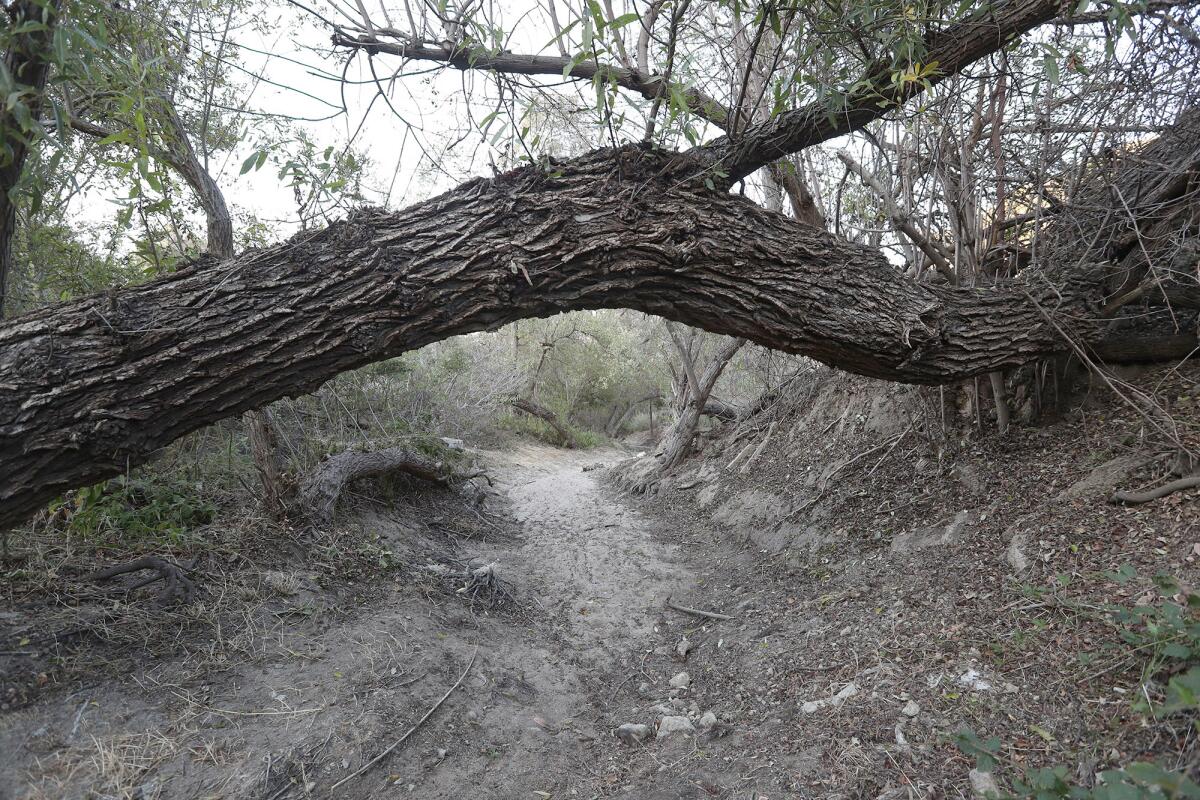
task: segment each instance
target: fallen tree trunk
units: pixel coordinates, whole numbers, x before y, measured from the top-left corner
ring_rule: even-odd
[[[705,402],[701,414],[725,421],[733,421],[738,419],[744,413],[742,409],[710,396]]]
[[[560,421],[555,413],[535,402],[523,399],[516,399],[509,402],[511,406],[527,414],[546,422],[558,435],[564,446],[573,449],[578,448],[578,443],[569,429]]]
[[[301,516],[320,526],[327,526],[333,522],[336,506],[345,486],[357,480],[399,472],[442,485],[449,485],[453,475],[443,464],[404,447],[395,447],[371,452],[345,452],[331,456],[321,463],[305,480],[297,496],[297,506]]]
[[[191,431],[287,396],[309,393],[337,374],[455,335],[498,328],[512,321],[579,309],[630,308],[812,358],[862,375],[932,385],[1013,367],[1066,348],[1049,314],[1070,311],[1073,332],[1086,346],[1102,335],[1094,311],[1100,301],[1078,287],[959,289],[917,283],[900,274],[882,254],[766,210],[742,197],[707,187],[690,158],[632,146],[595,152],[567,164],[528,167],[491,179],[476,179],[446,194],[398,212],[362,210],[348,220],[227,261],[205,260],[143,285],[44,308],[0,325],[0,526],[16,522],[63,491],[120,474]]]

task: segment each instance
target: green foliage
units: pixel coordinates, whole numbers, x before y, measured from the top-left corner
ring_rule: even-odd
[[[1029,771],[1024,778],[1013,780],[1013,793],[1002,797],[1035,800],[1081,799],[1104,800],[1171,800],[1175,798],[1200,798],[1200,787],[1185,775],[1149,762],[1139,762],[1122,769],[1103,771],[1098,777],[1097,784],[1090,788],[1078,786],[1069,780],[1067,768],[1060,766]]]
[[[193,528],[211,522],[216,510],[213,504],[201,495],[195,486],[142,476],[130,477],[122,476],[72,493],[51,505],[51,518],[66,517],[66,531],[93,541],[119,540],[124,544],[143,542],[178,544],[184,541]]]
[[[144,273],[127,261],[99,253],[93,243],[88,241],[78,228],[57,220],[48,220],[19,227],[13,243],[15,272],[11,277],[10,290],[14,312],[19,313],[45,303],[66,300],[109,288],[135,283],[145,278]]]
[[[1000,751],[1001,743],[998,738],[980,739],[971,728],[963,727],[951,739],[964,754],[974,757],[976,762],[976,769],[985,772],[991,772],[994,768]]]
[[[1024,776],[1012,780],[1012,792],[1001,792],[995,800],[1170,800],[1200,798],[1200,786],[1183,773],[1166,769],[1151,762],[1138,762],[1121,769],[1109,770],[1099,773],[1095,786],[1085,787],[1073,782],[1065,765],[1029,770]],[[964,752],[978,756],[979,752],[973,745],[979,743],[978,737],[967,728],[956,735],[956,741]],[[991,771],[995,764],[990,756],[977,767],[982,771]],[[998,751],[999,741],[992,738],[988,743],[994,743]]]
[[[1155,603],[1137,605],[1131,608],[1113,606],[1110,611],[1113,620],[1119,627],[1121,637],[1134,651],[1145,655],[1142,682],[1147,683],[1166,677],[1168,681],[1162,701],[1151,701],[1145,692],[1136,700],[1139,710],[1158,716],[1200,709],[1200,594],[1183,592],[1178,582],[1170,576],[1160,573],[1153,579],[1161,598]],[[1128,573],[1119,573],[1124,580]]]

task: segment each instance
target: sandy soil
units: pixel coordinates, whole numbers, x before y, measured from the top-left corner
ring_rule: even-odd
[[[243,627],[224,635],[245,639],[240,651],[216,660],[196,657],[204,642],[193,642],[187,657],[164,655],[116,676],[81,668],[60,686],[0,719],[0,797],[330,797],[330,787],[368,762],[404,733],[466,672],[462,684],[400,748],[332,793],[339,797],[415,796],[424,798],[645,796],[655,781],[657,745],[628,746],[612,736],[618,724],[655,722],[661,714],[649,708],[673,694],[667,682],[681,667],[653,646],[670,630],[681,630],[695,620],[663,607],[668,594],[686,597],[695,573],[677,543],[670,543],[583,468],[617,459],[619,452],[577,454],[526,444],[486,455],[499,494],[487,518],[496,529],[515,523],[518,532],[484,540],[433,541],[423,523],[378,507],[364,509],[351,527],[372,530],[406,562],[381,595],[359,606],[345,596],[346,587],[322,588],[301,572],[273,571],[275,625],[255,624],[259,616],[247,610]],[[491,564],[512,597],[495,608],[455,592],[457,574],[440,575],[428,567],[472,561]],[[680,748],[695,748],[691,737],[676,736]]]

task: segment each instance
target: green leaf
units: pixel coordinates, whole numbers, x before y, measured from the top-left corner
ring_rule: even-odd
[[[1043,67],[1048,80],[1053,84],[1058,84],[1060,77],[1058,64],[1055,58],[1048,54],[1043,57]]]
[[[976,758],[977,768],[983,772],[991,772],[996,764],[996,758],[1000,750],[1000,740],[995,737],[983,740],[978,737],[973,730],[967,727],[963,727],[953,736],[952,740],[961,751]]]
[[[630,12],[617,17],[608,24],[609,30],[616,30],[624,27],[634,22],[640,21],[641,17],[638,13]]]
[[[1191,648],[1176,642],[1171,642],[1164,646],[1162,653],[1165,657],[1176,659],[1186,659],[1190,657],[1192,653]]]
[[[1104,573],[1109,579],[1121,585],[1127,584],[1131,580],[1137,576],[1136,570],[1130,563],[1126,562],[1121,565],[1117,571]]]
[[[1165,597],[1170,597],[1180,593],[1181,588],[1177,580],[1172,576],[1163,572],[1159,572],[1154,576],[1153,581],[1161,594]]]
[[[260,154],[257,150],[244,160],[240,169],[239,175],[243,175],[256,168]]]

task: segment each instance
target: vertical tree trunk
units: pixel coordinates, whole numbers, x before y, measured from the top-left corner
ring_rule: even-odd
[[[717,381],[728,363],[746,342],[744,338],[732,339],[716,353],[702,375],[697,376],[691,354],[679,337],[673,326],[668,323],[667,329],[681,357],[686,375],[686,397],[677,419],[666,435],[661,453],[660,470],[664,473],[674,468],[687,456],[696,435],[698,424],[706,403]]]
[[[243,419],[252,458],[259,476],[263,494],[262,500],[269,514],[277,520],[285,516],[288,507],[289,495],[288,486],[282,469],[277,438],[273,424],[273,419],[268,410],[264,409],[247,413]]]
[[[207,234],[207,247],[209,254],[223,260],[235,257],[235,247],[231,217],[228,206],[220,187],[198,158],[187,131],[171,100],[165,96],[159,96],[168,130],[167,155],[172,166],[188,183],[205,213]],[[251,457],[260,480],[264,505],[271,516],[279,520],[286,514],[289,487],[286,482],[272,417],[266,409],[246,412],[243,422]]]
[[[39,3],[32,0],[18,0],[7,8],[9,26],[15,28],[25,23],[43,23],[46,27],[15,36],[11,48],[4,56],[4,69],[18,89],[16,96],[22,88],[29,96],[18,100],[28,109],[30,118],[37,120],[50,67],[47,57],[58,16],[60,0]],[[0,320],[4,317],[8,283],[12,270],[12,240],[16,230],[16,209],[12,192],[20,181],[29,152],[30,138],[33,134],[22,127],[13,105],[5,105],[0,113],[0,142],[8,149],[8,156],[0,164]]]

